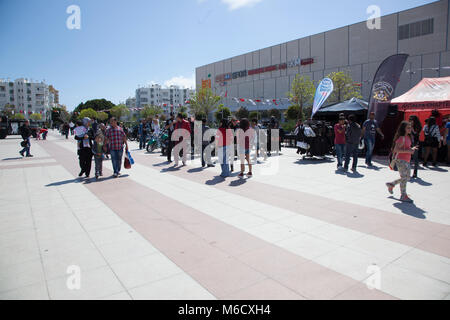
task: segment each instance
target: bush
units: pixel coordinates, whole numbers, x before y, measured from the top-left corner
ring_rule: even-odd
[[[296,120],[290,120],[286,122],[281,124],[281,126],[285,131],[287,135],[293,131],[294,131],[296,124]]]

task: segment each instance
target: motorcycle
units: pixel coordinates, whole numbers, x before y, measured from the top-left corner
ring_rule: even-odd
[[[159,147],[161,150],[162,154],[166,154],[168,148],[169,138],[168,131],[164,130],[157,136],[153,135],[147,142],[147,144],[146,149],[148,153],[151,153]]]

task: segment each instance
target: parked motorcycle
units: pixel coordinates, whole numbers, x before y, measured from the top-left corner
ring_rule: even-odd
[[[151,153],[155,150],[159,148],[161,148],[161,152],[165,155],[167,151],[168,147],[169,139],[168,131],[164,130],[157,136],[153,135],[147,142],[147,144],[146,148],[147,152]]]

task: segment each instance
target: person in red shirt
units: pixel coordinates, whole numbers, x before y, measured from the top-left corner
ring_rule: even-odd
[[[180,112],[177,116],[175,126],[174,128],[175,132],[175,139],[179,139],[175,142],[175,146],[176,146],[181,143],[183,145],[181,146],[182,160],[183,166],[187,165],[186,164],[187,156],[187,152],[189,149],[189,144],[191,140],[190,138],[191,132],[191,128],[189,122],[184,119],[182,114]],[[189,138],[187,139],[184,138],[182,133],[178,133],[178,138],[176,134],[177,130],[187,130],[183,133],[189,132]],[[178,151],[174,153],[175,167],[178,166],[179,160],[180,155]]]
[[[238,177],[244,177],[245,165],[245,159],[247,162],[249,167],[249,171],[247,175],[249,177],[253,177],[252,170],[252,164],[250,160],[250,155],[251,147],[250,143],[254,138],[254,129],[250,127],[250,123],[249,120],[244,118],[240,122],[240,130],[237,131],[238,148],[241,162],[241,171]]]
[[[400,179],[394,181],[386,184],[389,193],[392,194],[394,189],[397,184],[400,184],[401,194],[401,201],[411,203],[413,202],[406,193],[406,189],[407,183],[410,179],[411,173],[411,168],[410,164],[411,158],[418,148],[418,146],[412,147],[412,140],[411,135],[412,131],[412,127],[411,123],[407,121],[403,121],[400,125],[395,136],[393,144],[393,148],[392,152],[394,155],[393,161],[398,169],[400,175]]]
[[[229,124],[227,119],[223,119],[219,128],[216,133],[215,141],[216,143],[216,148],[219,161],[221,168],[221,173],[220,177],[225,178],[229,177],[231,173],[230,170],[230,165],[229,167],[231,157],[234,157],[234,150],[233,146],[234,144],[233,140],[234,138],[233,131],[229,128]]]
[[[337,166],[338,170],[342,169],[343,167],[343,159],[345,152],[345,146],[346,142],[345,133],[346,132],[345,117],[342,113],[339,118],[339,122],[335,125],[334,129],[335,135],[335,149],[338,163]]]

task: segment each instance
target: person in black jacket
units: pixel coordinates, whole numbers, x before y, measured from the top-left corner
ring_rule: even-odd
[[[24,146],[22,150],[22,151],[19,152],[22,157],[24,157],[24,153],[26,153],[26,157],[32,157],[34,156],[30,154],[30,150],[31,146],[30,137],[32,136],[32,132],[30,127],[29,126],[29,122],[28,119],[20,129],[20,133],[22,137]]]
[[[79,177],[82,177],[85,173],[87,179],[88,177],[89,179],[91,170],[93,153],[92,152],[93,140],[95,139],[95,135],[91,126],[91,120],[88,118],[83,118],[83,126],[85,127],[84,134],[79,135],[75,135],[75,139],[78,141],[78,148],[79,162],[81,170]]]

